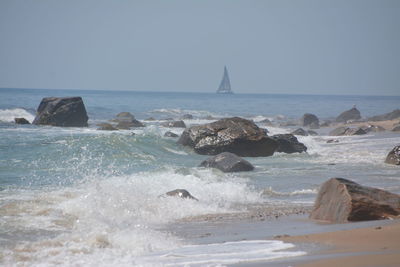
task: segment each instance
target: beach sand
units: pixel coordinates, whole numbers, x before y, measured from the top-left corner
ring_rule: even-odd
[[[357,229],[345,230],[304,235],[280,237],[279,240],[296,244],[310,243],[323,246],[325,248],[317,252],[313,260],[313,255],[304,256],[306,258],[310,256],[311,260],[301,260],[297,262],[294,259],[292,266],[302,266],[306,267],[323,266],[400,266],[400,220],[395,220],[390,223],[385,225],[361,228]]]

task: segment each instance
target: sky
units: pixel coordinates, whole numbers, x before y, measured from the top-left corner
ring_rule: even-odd
[[[327,94],[378,95],[400,95],[400,1],[396,0],[244,0],[156,0],[135,1],[131,0],[0,0],[0,88],[98,89],[107,90],[162,91],[214,93],[222,78],[224,65],[228,68],[233,92],[238,93]]]

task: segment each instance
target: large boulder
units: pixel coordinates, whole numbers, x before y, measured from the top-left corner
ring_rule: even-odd
[[[400,195],[394,194],[380,189],[363,186],[347,179],[339,178],[332,178],[321,186],[311,214],[309,218],[339,223],[351,221],[359,221],[376,220],[392,218],[400,215]]]
[[[179,144],[192,147],[196,153],[206,155],[216,155],[223,152],[230,152],[240,156],[247,157],[268,156],[272,156],[278,146],[278,142],[267,136],[265,130],[261,129],[252,121],[237,117],[232,117],[219,120],[215,122],[191,127],[184,131],[178,141]]]
[[[23,118],[14,118],[15,123],[18,124],[30,124],[30,123],[27,119]]]
[[[278,134],[276,135],[270,136],[277,141],[279,145],[276,151],[276,152],[293,153],[300,153],[305,152],[307,151],[307,147],[302,143],[298,141],[298,140],[294,135],[290,134]]]
[[[360,111],[355,107],[352,108],[352,109],[345,111],[339,115],[336,119],[336,122],[341,122],[356,121],[361,119]]]
[[[385,160],[385,163],[396,165],[400,165],[400,145],[396,146],[388,153],[388,154]]]
[[[224,152],[214,156],[213,156],[203,161],[200,165],[200,167],[207,167],[216,168],[224,172],[235,172],[250,171],[254,169],[254,167],[252,164],[238,156],[232,153],[228,152]]]
[[[313,114],[307,113],[306,114],[305,113],[301,119],[301,125],[305,127],[308,126],[308,127],[317,128],[319,127],[319,120],[317,116]]]
[[[48,98],[43,98],[37,110],[37,114],[32,124],[41,125],[46,125],[68,127],[88,127],[88,118],[86,110],[83,101],[81,97],[46,97]]]
[[[367,133],[366,131],[359,127],[357,128],[341,127],[339,127],[333,130],[328,134],[331,136],[336,136],[353,135],[362,135]]]
[[[185,121],[179,120],[177,121],[168,121],[161,124],[161,126],[165,127],[178,128],[186,128],[186,126],[184,122]]]
[[[141,122],[135,119],[134,115],[133,115],[129,112],[122,112],[118,114],[117,114],[115,119],[111,120],[118,123],[117,124],[115,127],[118,129],[129,129],[133,127],[145,127],[145,125]]]
[[[391,112],[384,114],[371,117],[367,120],[374,121],[378,121],[391,120],[395,119],[400,118],[400,109],[396,109]]]

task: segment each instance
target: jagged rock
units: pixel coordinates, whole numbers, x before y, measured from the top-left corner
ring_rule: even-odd
[[[368,119],[368,120],[373,121],[393,120],[394,119],[400,118],[400,109],[397,109],[393,111],[385,114],[374,116]]]
[[[230,152],[224,152],[209,158],[204,161],[200,164],[200,167],[207,167],[216,168],[224,172],[235,172],[250,171],[254,169],[253,165],[247,161]]]
[[[352,135],[362,135],[367,133],[362,129],[360,128],[339,127],[330,132],[329,135],[334,136]]]
[[[193,115],[189,114],[184,114],[182,117],[182,119],[184,119],[188,120],[189,118],[189,120],[193,119]]]
[[[18,124],[30,124],[30,123],[27,119],[23,118],[14,118],[15,123]]]
[[[170,131],[167,131],[164,135],[164,137],[170,137],[175,138],[180,136]]]
[[[198,201],[198,199],[191,195],[187,190],[183,189],[175,189],[177,190],[170,191],[165,194],[165,195],[175,197],[179,197],[185,199],[192,199]]]
[[[308,136],[309,135],[307,131],[301,128],[296,129],[295,131],[291,132],[291,134],[296,135],[304,136]]]
[[[397,146],[396,146],[390,151],[385,160],[385,163],[390,164],[396,165],[400,165],[400,145],[399,145]]]
[[[192,147],[196,153],[206,155],[216,155],[222,152],[230,152],[240,156],[248,157],[267,156],[272,156],[278,146],[277,141],[267,136],[264,130],[258,127],[254,122],[238,117],[220,119],[215,122],[191,127],[185,130],[178,141],[179,144]]]
[[[114,126],[109,123],[101,123],[96,125],[100,127],[96,130],[100,130],[111,131],[118,130],[118,129],[114,127]]]
[[[352,108],[352,109],[345,111],[339,115],[336,119],[336,122],[341,122],[356,121],[362,118],[361,117],[359,110],[355,107]]]
[[[279,145],[277,149],[276,148],[276,152],[293,153],[300,153],[305,152],[307,151],[307,147],[302,143],[298,141],[298,140],[294,135],[290,134],[277,134],[270,137],[277,141]]]
[[[311,126],[314,127],[319,128],[319,120],[317,116],[313,114],[307,113],[306,114],[305,113],[301,119],[301,125],[305,127],[307,126]]]
[[[170,121],[162,123],[161,126],[165,127],[182,128],[186,128],[186,127],[185,123],[181,120],[177,121]]]
[[[374,125],[368,124],[370,125],[362,126],[361,129],[363,130],[367,133],[374,132],[380,132],[385,131],[385,128],[382,127],[378,125]]]
[[[43,98],[37,110],[37,115],[34,120],[32,124],[39,125],[46,125],[68,127],[88,127],[88,118],[85,107],[83,101],[81,97],[46,97],[48,98]]]
[[[311,219],[322,220],[339,223],[351,221],[359,221],[376,220],[392,218],[400,215],[400,196],[386,191],[374,188],[363,186],[349,180],[341,178],[332,178],[321,186],[316,200],[314,206],[313,210],[310,215]]]

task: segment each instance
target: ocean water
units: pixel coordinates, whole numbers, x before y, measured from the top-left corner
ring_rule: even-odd
[[[195,117],[184,122],[189,126],[229,116],[239,116],[253,120],[273,134],[290,132],[294,127],[268,127],[259,122],[267,118],[277,123],[298,120],[305,112],[314,113],[321,119],[331,119],[356,104],[363,117],[386,113],[400,107],[400,97],[362,96],[266,95],[224,95],[192,93],[161,93],[110,91],[0,89],[0,264],[10,266],[51,266],[55,265],[78,266],[213,266],[297,256],[305,254],[290,244],[272,240],[255,240],[230,242],[218,244],[194,244],[163,229],[171,229],[176,221],[189,217],[211,214],[244,212],[256,206],[270,207],[311,206],[315,198],[320,184],[332,177],[348,178],[364,185],[382,188],[400,194],[400,168],[383,163],[387,153],[400,142],[400,134],[391,132],[373,133],[361,136],[337,137],[340,143],[326,144],[328,129],[318,129],[319,136],[298,137],[308,148],[307,153],[297,154],[277,153],[270,157],[246,158],[256,167],[253,172],[226,174],[216,170],[196,167],[208,156],[197,155],[189,149],[176,144],[177,139],[162,137],[168,129],[180,135],[182,129],[161,127],[160,122],[167,118],[179,119],[186,113]],[[36,109],[42,98],[49,96],[82,96],[89,116],[89,128],[67,128],[25,125],[14,125],[14,117],[24,117],[30,121],[34,119]],[[145,128],[109,132],[96,130],[98,122],[106,122],[122,111],[132,112],[139,121],[153,116],[156,121],[145,121]],[[163,197],[164,193],[179,188],[186,189],[200,201]]]

